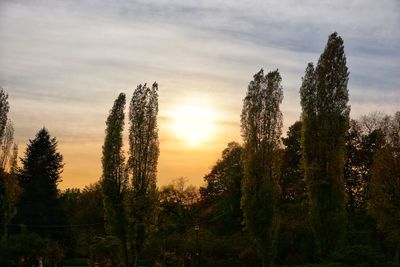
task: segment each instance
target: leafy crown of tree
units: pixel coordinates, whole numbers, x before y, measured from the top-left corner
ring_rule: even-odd
[[[7,118],[9,110],[8,95],[3,88],[0,88],[0,141],[2,141],[4,135],[4,131],[7,123]]]
[[[103,158],[102,156],[103,174],[102,185],[104,193],[109,197],[119,197],[126,186],[126,176],[124,163],[125,159],[123,151],[123,139],[124,117],[124,112],[126,100],[125,94],[121,93],[115,101],[106,122],[107,127],[105,131],[106,135],[103,147]]]
[[[154,189],[156,182],[157,166],[159,154],[159,145],[157,120],[158,110],[158,84],[154,83],[150,88],[146,84],[140,85],[135,89],[130,103],[129,118],[130,123],[129,140],[130,151],[129,166],[133,174],[132,181],[134,191],[143,194],[150,190]]]
[[[346,64],[346,57],[344,53],[343,39],[334,32],[329,37],[325,50],[321,55],[315,70],[312,63],[308,64],[300,90],[302,110],[302,138],[303,158],[306,181],[309,191],[311,221],[321,255],[326,255],[330,249],[337,247],[344,238],[345,223],[344,204],[344,169],[345,153],[344,148],[346,132],[348,128],[350,107],[348,105],[348,93],[347,86],[349,73]]]
[[[241,119],[242,135],[244,140],[243,161],[244,176],[242,184],[242,195],[241,204],[243,212],[244,224],[253,240],[254,240],[264,264],[271,263],[273,256],[273,245],[275,237],[276,223],[275,216],[278,168],[277,167],[277,150],[280,139],[282,123],[282,114],[279,106],[283,99],[281,80],[282,80],[278,70],[273,71],[264,76],[262,68],[258,73],[254,75],[254,79],[249,84],[246,97],[244,98]]]

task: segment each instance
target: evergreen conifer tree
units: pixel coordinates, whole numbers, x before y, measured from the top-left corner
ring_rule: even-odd
[[[18,212],[15,218],[15,223],[26,225],[29,230],[37,233],[43,236],[54,238],[62,238],[62,234],[57,231],[50,231],[49,228],[65,223],[65,217],[62,210],[58,196],[58,191],[57,186],[61,179],[60,175],[63,169],[63,157],[57,150],[57,140],[51,137],[46,128],[41,128],[34,139],[29,141],[26,149],[24,158],[22,158],[22,167],[18,173],[18,177],[22,192],[18,206]]]

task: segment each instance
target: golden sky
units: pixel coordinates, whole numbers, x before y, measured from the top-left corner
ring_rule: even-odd
[[[22,156],[27,143],[43,125],[58,139],[60,152],[64,155],[65,166],[61,188],[82,187],[99,180],[101,173],[101,150],[104,137],[105,121],[114,100],[120,92],[125,92],[129,100],[137,84],[159,82],[159,120],[160,152],[158,172],[158,185],[164,185],[181,176],[187,177],[190,183],[199,185],[228,143],[233,140],[240,142],[240,113],[247,86],[253,75],[263,67],[266,72],[279,68],[283,80],[284,100],[281,106],[284,118],[284,132],[300,115],[299,87],[307,62],[316,62],[330,33],[336,31],[343,37],[350,75],[349,87],[352,118],[373,111],[393,113],[400,107],[400,82],[398,78],[400,67],[400,17],[399,2],[395,0],[380,1],[368,0],[339,0],[324,4],[318,0],[261,1],[188,1],[184,0],[90,1],[36,1],[0,1],[0,84],[9,94],[10,116],[15,126],[15,136]],[[192,121],[200,122],[208,130],[196,129]],[[186,140],[189,135],[202,134],[200,140]],[[205,118],[195,115],[200,113],[206,114]],[[186,114],[183,118],[177,114]]]

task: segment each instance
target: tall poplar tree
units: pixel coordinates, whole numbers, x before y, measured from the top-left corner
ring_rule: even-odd
[[[129,134],[129,167],[132,178],[130,228],[133,242],[131,246],[133,259],[133,266],[137,266],[139,257],[146,237],[148,225],[153,211],[155,200],[156,178],[159,153],[158,124],[157,126],[158,104],[158,85],[155,82],[150,88],[146,84],[140,85],[135,89],[130,103],[129,118],[130,125]]]
[[[0,88],[0,140],[1,142],[4,135],[5,128],[7,123],[7,118],[9,110],[8,95],[4,90],[3,88]]]
[[[280,110],[280,105],[283,99],[283,95],[281,83],[281,77],[278,70],[273,71],[264,76],[262,68],[258,73],[254,75],[254,79],[249,83],[247,94],[243,102],[243,107],[241,117],[241,126],[244,143],[243,158],[244,176],[242,184],[242,197],[241,204],[243,212],[245,227],[254,241],[257,247],[264,266],[272,263],[273,257],[273,242],[276,231],[276,215],[277,187],[279,168],[277,162],[277,152],[281,133],[282,123],[282,114]]]
[[[4,169],[4,164],[2,164],[1,159],[5,155],[1,145],[0,148],[0,205],[0,239],[6,237],[7,227],[7,213],[8,193],[7,184],[6,179],[7,181],[7,175]],[[4,139],[5,132],[7,121],[8,114],[9,110],[8,95],[3,88],[0,88],[0,144],[2,144]]]
[[[348,128],[350,108],[348,104],[348,71],[342,38],[333,32],[329,37],[325,50],[321,55],[315,71],[312,62],[308,66],[300,90],[302,110],[302,143],[304,170],[309,193],[309,208],[312,227],[315,235],[320,256],[325,256],[332,250],[338,247],[344,239],[345,229],[345,199],[344,186],[345,136]]]
[[[102,159],[103,173],[101,182],[102,190],[104,195],[105,217],[107,224],[109,233],[118,237],[122,243],[123,251],[122,255],[124,256],[125,264],[128,265],[128,257],[126,219],[126,215],[124,207],[124,201],[127,184],[127,174],[125,170],[125,159],[123,151],[123,139],[124,119],[125,117],[124,112],[126,100],[125,94],[121,93],[115,101],[106,122],[106,134],[103,149],[103,155]]]

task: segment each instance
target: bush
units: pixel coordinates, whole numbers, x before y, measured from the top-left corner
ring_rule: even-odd
[[[39,257],[43,257],[43,266],[55,267],[61,263],[63,256],[63,251],[57,242],[43,238],[34,233],[24,233],[22,234],[10,236],[8,240],[3,240],[0,245],[0,266],[33,266],[38,256]]]

